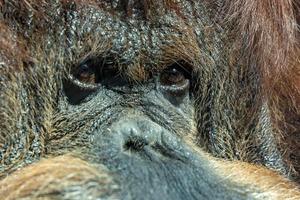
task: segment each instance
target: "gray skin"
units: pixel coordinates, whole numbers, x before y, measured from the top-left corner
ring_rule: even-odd
[[[86,112],[92,111],[93,119],[89,129],[84,132],[78,131],[80,135],[71,138],[67,135],[65,140],[63,135],[56,134],[54,138],[50,138],[47,151],[60,154],[62,150],[67,148],[68,152],[75,148],[84,159],[88,159],[91,163],[102,164],[107,167],[120,187],[118,191],[114,190],[114,195],[121,199],[243,199],[254,198],[250,192],[241,190],[233,192],[231,188],[240,188],[228,181],[225,185],[215,173],[208,167],[206,158],[199,155],[190,147],[186,145],[182,138],[195,129],[194,98],[190,86],[190,81],[187,77],[185,87],[176,85],[164,86],[160,81],[161,72],[142,84],[130,84],[120,78],[110,81],[108,86],[104,83],[90,91],[90,96],[78,99],[80,87],[77,81],[65,83],[65,94],[69,101],[62,112],[68,113],[69,118],[79,116]],[[83,196],[91,196],[88,192],[83,189],[79,192]],[[100,198],[110,198],[111,191],[107,191],[107,197],[104,193]],[[66,129],[70,130],[72,125],[79,125],[70,123]],[[81,148],[77,145],[73,148],[74,144],[81,144]],[[112,79],[117,74],[112,74]]]
[[[120,199],[253,199],[252,194],[236,185],[222,182],[206,164],[206,159],[194,152],[192,148],[185,144],[184,138],[193,134],[196,138],[195,143],[216,156],[229,159],[236,159],[261,164],[285,173],[287,173],[274,139],[267,103],[259,99],[258,74],[253,68],[242,66],[229,70],[225,37],[226,32],[210,18],[203,3],[188,1],[180,1],[181,16],[174,11],[165,11],[160,3],[147,21],[140,2],[128,1],[134,8],[130,17],[125,17],[127,12],[123,7],[124,1],[104,1],[102,10],[94,6],[84,5],[53,3],[49,9],[47,23],[35,22],[29,13],[24,23],[15,29],[23,34],[29,45],[33,48],[31,55],[37,59],[33,65],[34,71],[22,80],[33,80],[30,84],[24,85],[19,95],[23,105],[29,114],[24,114],[16,126],[20,134],[6,143],[0,153],[1,158],[5,155],[5,164],[1,167],[2,171],[12,164],[16,168],[40,159],[41,155],[53,156],[71,152],[92,163],[104,165],[112,174],[114,179],[120,187],[116,194]],[[121,76],[114,78],[119,73],[111,73],[95,83],[86,83],[78,81],[73,71],[82,66],[89,59],[95,61],[98,70],[108,65],[107,56],[113,61],[114,67],[120,69]],[[185,77],[187,85],[183,87],[162,85],[161,78],[164,70],[180,60],[187,60],[192,68]],[[135,67],[139,63],[150,76],[141,81],[129,81],[130,77],[125,72],[131,67]],[[50,101],[54,111],[51,126],[51,132],[43,135],[46,141],[43,146],[40,134],[50,110],[43,110]],[[192,39],[196,53],[172,45],[185,40],[185,35]],[[171,57],[172,63],[165,64],[162,60],[166,56],[164,47],[170,47],[179,52]],[[83,196],[90,196],[93,200],[101,197],[90,194],[80,187],[75,190]],[[28,127],[24,126],[30,117],[36,124],[30,126],[34,135],[29,135]],[[245,117],[248,110],[253,107],[257,108],[251,119]],[[27,152],[22,154],[24,146],[28,145],[27,138],[32,138]],[[35,35],[38,28],[43,28],[42,37]],[[30,112],[40,109],[41,117]],[[22,155],[25,159],[20,163],[14,163]],[[11,146],[15,151],[5,152]],[[6,23],[18,23],[16,19]],[[44,86],[36,89],[36,85],[46,86],[46,92]],[[44,52],[37,50],[41,45]],[[246,141],[247,146],[240,147]],[[39,27],[33,25],[40,23]],[[44,78],[49,77],[50,82]]]

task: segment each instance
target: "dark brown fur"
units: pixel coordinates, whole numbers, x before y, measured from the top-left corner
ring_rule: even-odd
[[[0,16],[0,140],[1,159],[0,168],[0,196],[10,199],[24,198],[33,199],[74,198],[75,194],[65,192],[93,181],[99,186],[97,191],[86,189],[83,197],[97,193],[104,197],[112,195],[119,185],[110,178],[110,173],[105,167],[89,163],[72,155],[64,155],[64,149],[55,150],[53,154],[49,152],[64,142],[59,140],[61,128],[66,121],[60,121],[56,111],[57,106],[56,97],[62,86],[60,81],[67,71],[53,67],[53,63],[58,66],[65,66],[86,56],[86,52],[97,53],[99,49],[96,36],[85,35],[81,41],[87,45],[68,58],[58,43],[47,50],[47,40],[55,44],[62,41],[52,41],[52,31],[68,17],[59,12],[72,10],[75,3],[77,7],[89,6],[95,9],[103,9],[110,13],[128,18],[135,17],[149,21],[155,21],[156,17],[173,10],[183,21],[189,20],[176,1],[169,0],[159,1],[149,0],[143,1],[142,8],[143,12],[136,16],[134,0],[122,4],[119,13],[107,5],[109,1],[83,0],[70,1],[62,0],[60,9],[52,6],[51,2],[34,0],[8,1],[0,0],[1,11]],[[199,132],[194,134],[190,146],[201,155],[205,157],[207,162],[221,179],[243,185],[250,190],[258,188],[268,194],[270,199],[300,199],[300,193],[296,184],[263,167],[245,163],[240,161],[262,164],[252,156],[252,146],[255,142],[246,137],[246,133],[257,119],[262,104],[268,102],[272,118],[272,124],[276,134],[274,145],[279,147],[289,171],[287,173],[277,170],[299,182],[300,164],[300,85],[299,22],[299,3],[291,0],[282,1],[278,0],[255,0],[219,1],[204,1],[206,9],[210,9],[215,27],[205,27],[206,47],[214,50],[214,34],[220,30],[220,38],[225,41],[222,55],[226,54],[231,67],[217,77],[217,88],[228,87],[220,95],[226,102],[218,104],[220,111],[225,110],[228,102],[233,113],[244,113],[243,118],[236,117],[236,124],[232,125],[233,134],[216,135],[217,144],[211,145],[204,124],[198,124]],[[178,57],[190,63],[198,63],[208,67],[202,78],[212,76],[210,67],[215,60],[211,59],[199,48],[195,46],[193,29],[189,35],[179,39],[175,38],[176,44],[165,46],[163,57],[157,64],[161,66],[166,65]],[[148,78],[143,66],[146,56],[140,51],[139,59],[125,70],[135,82]],[[205,121],[205,99],[200,97],[197,102],[199,119]],[[204,154],[203,149],[218,157],[236,161],[223,161]],[[258,78],[256,88],[252,88],[253,79],[248,76],[254,73]],[[27,136],[20,143],[21,147],[12,141],[17,141],[22,134]],[[242,86],[235,81],[241,79],[250,84]],[[252,89],[258,93],[252,101],[251,93]],[[38,140],[39,147],[32,146],[34,140]],[[240,105],[241,101],[250,102],[246,105]],[[56,119],[60,124],[52,124]],[[71,133],[67,139],[73,138]],[[43,181],[44,185],[36,184]],[[257,198],[266,198],[258,195]],[[18,148],[22,149],[13,153]],[[191,133],[197,132],[191,129]]]

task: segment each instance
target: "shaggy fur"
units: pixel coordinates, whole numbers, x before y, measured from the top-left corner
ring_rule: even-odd
[[[276,0],[196,1],[181,2],[171,0],[157,1],[150,0],[140,1],[118,1],[77,0],[73,1],[61,0],[56,3],[34,0],[0,0],[0,144],[0,195],[10,199],[23,198],[27,199],[42,198],[80,199],[76,193],[72,193],[79,185],[86,185],[84,197],[95,194],[113,198],[119,187],[105,166],[89,163],[85,157],[79,158],[81,154],[65,155],[74,146],[84,145],[76,140],[77,136],[88,124],[81,124],[92,114],[84,111],[75,114],[82,116],[77,122],[76,116],[68,116],[61,113],[60,98],[63,92],[63,81],[71,66],[89,56],[103,55],[113,44],[97,31],[98,24],[88,15],[103,10],[113,16],[127,20],[140,20],[155,24],[163,16],[169,14],[179,19],[174,29],[181,34],[168,35],[165,40],[176,42],[166,44],[159,51],[160,58],[154,60],[142,49],[138,49],[134,60],[125,64],[120,55],[118,62],[120,70],[128,74],[134,82],[140,83],[149,77],[148,64],[155,65],[157,71],[178,59],[195,66],[195,82],[197,130],[190,130],[191,141],[186,141],[199,155],[203,156],[210,167],[215,170],[216,177],[230,185],[239,184],[243,185],[244,191],[254,191],[257,187],[260,192],[254,194],[255,198],[286,199],[299,199],[300,195],[295,184],[277,174],[278,173],[299,182],[300,164],[300,74],[299,39],[299,3],[291,0],[282,1]],[[231,161],[222,161],[206,155],[202,151],[208,151],[211,155]],[[186,13],[185,6],[196,11],[192,13]],[[261,165],[277,172],[253,165],[244,162]],[[75,126],[71,126],[69,119],[74,119]],[[193,27],[200,25],[200,30]]]

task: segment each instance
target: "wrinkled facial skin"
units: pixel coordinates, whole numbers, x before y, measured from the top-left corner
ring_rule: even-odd
[[[52,154],[59,152],[63,149],[78,149],[78,144],[82,145],[83,157],[95,163],[104,164],[110,171],[114,172],[116,179],[122,187],[118,194],[121,199],[194,199],[203,198],[207,199],[215,188],[220,191],[213,196],[214,199],[223,199],[225,193],[231,194],[209,173],[209,171],[197,168],[202,165],[192,151],[183,144],[182,138],[192,134],[196,127],[192,76],[195,65],[179,62],[187,58],[179,53],[170,59],[170,63],[166,64],[158,59],[163,53],[163,46],[165,42],[172,44],[172,39],[181,34],[180,30],[186,27],[173,28],[179,23],[174,14],[169,14],[168,19],[153,24],[137,20],[127,21],[121,21],[118,17],[114,17],[106,12],[90,13],[99,19],[103,19],[95,29],[112,43],[109,50],[105,49],[105,54],[87,58],[72,66],[70,80],[64,80],[64,86],[63,97],[60,103],[62,108],[59,115],[75,120],[71,123],[64,124],[57,127],[57,134],[53,134],[53,138],[47,146],[47,151]],[[128,66],[144,72],[142,77],[138,76],[136,80],[129,80],[135,78],[116,69],[120,65],[124,68]],[[141,66],[135,66],[139,63],[133,62],[143,49],[146,55]],[[75,132],[71,138],[68,134],[62,135],[61,127]],[[177,70],[179,74],[172,79],[170,70]],[[92,80],[81,79],[84,76],[92,76]],[[183,76],[183,81],[175,82]],[[238,197],[240,193],[232,195]],[[132,46],[125,47],[128,43]],[[162,66],[157,66],[160,61]],[[83,74],[81,68],[85,68]],[[191,62],[196,62],[189,58]]]
[[[187,79],[187,86],[180,89],[176,85],[168,86],[162,85],[162,73],[141,84],[122,83],[121,76],[108,86],[100,85],[92,91],[92,97],[87,97],[88,101],[82,98],[80,103],[76,100],[76,105],[67,104],[65,112],[75,117],[84,113],[84,109],[92,111],[93,119],[91,126],[86,132],[78,131],[79,136],[74,136],[69,143],[69,145],[79,144],[85,145],[82,148],[83,156],[95,163],[104,164],[110,171],[114,172],[115,178],[121,187],[117,194],[118,198],[125,199],[224,199],[225,195],[229,197],[238,199],[251,197],[251,194],[240,192],[235,193],[224,187],[193,150],[184,144],[183,138],[195,130],[194,107],[194,100],[190,88],[189,79]],[[68,144],[69,138],[65,141],[63,137],[58,139],[62,146],[56,143],[57,139],[50,143],[48,151],[53,152],[66,148],[72,149]],[[68,83],[65,93],[69,100],[78,97],[77,86],[73,83]]]
[[[197,47],[191,47],[187,40],[183,50],[180,46],[171,47],[175,44],[181,45],[177,40],[181,41],[189,28],[173,11],[158,18],[153,22],[139,20],[142,11],[137,11],[132,17],[122,21],[122,14],[118,17],[104,11],[96,11],[83,8],[72,12],[68,16],[72,27],[70,33],[76,33],[72,39],[76,42],[85,36],[87,29],[105,41],[110,41],[109,49],[99,49],[99,55],[88,57],[71,66],[71,80],[64,80],[63,98],[60,102],[61,109],[59,115],[63,118],[72,119],[72,122],[65,123],[54,126],[58,131],[50,136],[50,142],[46,147],[48,154],[55,154],[63,149],[71,150],[75,149],[85,153],[81,156],[95,163],[103,164],[115,174],[115,178],[121,187],[118,196],[122,199],[224,199],[224,195],[238,199],[248,197],[248,194],[229,191],[213,174],[189,147],[184,144],[184,137],[192,136],[196,129],[194,86],[193,76],[201,64],[201,57],[192,57],[194,53],[184,52],[190,49],[197,51]],[[184,77],[186,85],[179,83],[164,83],[164,76],[170,77],[172,74],[166,71],[177,68]],[[190,16],[191,23],[199,23],[194,30],[199,38],[203,31],[205,16],[197,18]],[[142,75],[133,76],[125,71],[140,71]],[[170,57],[168,61],[160,60],[162,57]],[[169,51],[174,51],[172,55],[168,55]],[[205,59],[218,60],[213,57]],[[190,63],[179,63],[183,60]],[[186,9],[190,8],[187,2]],[[141,62],[138,57],[143,57]]]
[[[234,115],[240,118],[250,102],[246,102],[240,110],[231,109],[231,96],[237,95],[226,83],[220,86],[219,82],[230,82],[227,68],[226,52],[221,52],[223,45],[221,29],[209,18],[203,3],[180,1],[173,10],[146,9],[140,1],[130,1],[126,3],[122,1],[104,1],[95,6],[78,2],[64,3],[54,3],[49,11],[51,20],[41,26],[49,27],[43,32],[36,33],[29,16],[24,26],[28,26],[23,35],[32,46],[45,46],[44,52],[32,55],[36,60],[31,66],[38,71],[41,64],[44,68],[38,73],[48,73],[50,68],[57,71],[55,96],[52,100],[55,104],[50,131],[46,129],[43,142],[38,134],[33,136],[27,153],[22,156],[26,159],[20,166],[39,160],[41,155],[52,156],[71,154],[95,165],[102,165],[107,169],[118,186],[117,190],[107,192],[107,196],[89,192],[85,187],[71,188],[74,192],[93,199],[110,198],[109,194],[113,193],[119,199],[253,199],[252,193],[229,181],[225,183],[207,164],[207,158],[197,152],[187,141],[194,140],[216,156],[258,163],[285,173],[286,169],[274,143],[267,105],[262,103],[257,116],[257,120],[250,123],[248,133],[249,146],[255,148],[250,155],[241,156],[237,145],[232,140],[227,147],[218,141],[221,132],[225,136],[234,137],[234,126],[230,126]],[[245,80],[251,97],[256,93],[255,80]],[[18,159],[18,154],[14,152],[6,153],[8,165]],[[44,97],[39,96],[42,102],[37,101],[42,113]],[[25,95],[20,97],[25,105],[29,98]],[[35,38],[42,38],[41,44],[35,44]],[[36,121],[42,124],[41,119],[37,117]],[[44,63],[40,61],[47,60],[47,67]],[[198,133],[206,133],[205,137]],[[28,90],[35,90],[29,86]],[[43,130],[48,128],[44,125]]]

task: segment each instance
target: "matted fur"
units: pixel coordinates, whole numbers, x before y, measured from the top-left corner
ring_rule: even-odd
[[[226,1],[222,7],[225,17],[224,23],[233,25],[232,33],[237,42],[237,48],[239,52],[241,48],[245,51],[246,58],[246,62],[260,70],[262,78],[263,93],[269,100],[272,109],[274,122],[278,125],[282,135],[278,135],[280,138],[288,160],[289,158],[299,172],[300,146],[299,140],[300,128],[300,78],[299,21],[295,20],[299,13],[299,2],[290,0],[284,1],[277,1],[269,0],[265,1],[253,0],[238,0],[236,1]]]
[[[89,198],[89,196],[94,196],[95,194],[99,197],[105,198],[104,197],[112,194],[111,192],[118,189],[117,184],[113,182],[111,176],[105,168],[101,166],[93,166],[83,160],[67,155],[45,159],[36,164],[34,164],[17,172],[12,175],[7,177],[0,182],[0,194],[2,198],[7,200],[24,199],[58,199],[62,198],[71,199]],[[71,192],[79,186],[84,186],[85,188],[81,193]],[[111,198],[117,198],[112,196],[111,196]]]
[[[233,38],[234,44],[229,44],[234,46],[233,51],[237,55],[242,52],[242,63],[244,62],[260,71],[262,91],[262,95],[269,101],[274,122],[279,130],[278,137],[287,160],[295,167],[296,171],[300,172],[300,164],[298,161],[300,158],[300,145],[299,141],[300,129],[300,50],[299,44],[300,40],[299,36],[299,2],[291,0],[283,1],[265,0],[267,1],[253,0],[220,1],[217,0],[213,1],[206,1],[215,11],[213,17],[225,27]]]
[[[44,148],[45,141],[50,137],[49,133],[55,135],[52,122],[55,117],[55,103],[51,101],[50,97],[55,96],[60,85],[50,85],[62,76],[57,69],[49,67],[51,62],[55,59],[55,55],[50,53],[48,59],[42,60],[37,60],[37,55],[41,53],[41,59],[45,56],[46,52],[42,52],[43,48],[32,51],[33,43],[45,39],[42,37],[48,26],[55,27],[55,23],[60,21],[54,13],[59,12],[46,1],[31,0],[9,1],[0,0],[1,11],[0,16],[0,93],[0,119],[0,148],[4,150],[6,141],[16,139],[21,130],[28,130],[29,134],[25,142],[24,151],[9,163],[5,163],[5,159],[1,160],[0,177],[4,178],[0,183],[0,194],[12,199],[18,197],[29,198],[53,192],[56,188],[42,187],[31,182],[31,178],[38,180],[44,179],[58,183],[62,190],[69,187],[74,179],[81,181],[82,175],[87,179],[97,177],[99,185],[113,182],[105,170],[95,171],[94,167],[79,159],[71,157],[59,157],[41,161],[9,176],[12,171],[31,163],[24,163],[27,151],[31,148],[30,143],[37,135],[41,141],[41,149],[36,160],[46,155]],[[225,52],[231,59],[233,67],[218,79],[222,81],[232,76],[237,76],[235,67],[238,60],[244,66],[245,74],[252,70],[259,71],[259,90],[261,99],[257,102],[268,101],[272,115],[273,123],[277,129],[277,138],[281,145],[281,149],[292,171],[300,172],[300,81],[299,27],[299,10],[297,2],[290,0],[282,1],[278,0],[274,1],[251,0],[221,1],[206,1],[206,5],[212,9],[216,23],[226,33],[225,38],[230,38],[225,46],[232,47]],[[255,166],[237,162],[231,163],[210,159],[222,178],[227,175],[234,181],[250,184],[257,182],[256,186],[280,199],[285,198],[296,199],[300,196],[294,185],[274,173]],[[143,16],[147,20],[155,20],[156,16],[172,10],[184,20],[184,16],[175,0],[158,1],[148,0],[143,2]],[[188,60],[195,57],[192,53],[201,54],[197,48],[191,49],[184,47],[189,46],[179,41],[173,46],[166,47],[165,52],[173,59],[174,55]],[[127,73],[135,80],[143,80],[148,76],[138,61]],[[40,80],[38,89],[25,97],[21,95],[23,88],[36,84],[36,77],[42,77],[49,74],[48,80]],[[76,5],[90,5],[96,8],[111,10],[103,6],[104,4],[96,0],[75,0]],[[122,4],[125,17],[134,16],[135,1],[128,1],[132,4]],[[245,123],[258,113],[257,107],[253,106],[241,124]],[[61,0],[62,7],[67,10],[71,8],[70,1]],[[37,95],[42,96],[44,100],[39,104],[32,101]],[[30,104],[25,106],[20,102],[19,98],[28,98]],[[219,141],[227,144],[229,136],[220,136]],[[57,166],[67,169],[61,173],[50,166]],[[248,147],[240,145],[235,147],[244,153]],[[207,36],[211,36],[214,29],[207,26]],[[15,126],[19,121],[25,123],[26,128]],[[247,161],[247,155],[239,155],[239,159]],[[247,179],[241,179],[239,175],[243,173],[247,174]],[[244,131],[245,127],[233,127],[238,131]],[[237,159],[226,154],[216,156]],[[198,61],[205,63],[214,62],[204,57],[205,61]],[[25,118],[20,117],[20,113],[29,113]],[[31,68],[31,63],[39,63],[35,68]],[[29,181],[28,185],[20,186],[25,180]],[[59,60],[57,64],[65,65],[64,60]],[[40,131],[36,133],[35,126],[40,126]],[[166,56],[162,63],[170,62]],[[242,98],[248,98],[247,94],[243,94]],[[27,37],[34,34],[35,39]],[[66,178],[64,174],[74,175]],[[246,108],[240,108],[243,113]],[[43,115],[42,119],[37,116]],[[68,163],[63,162],[68,159]]]

